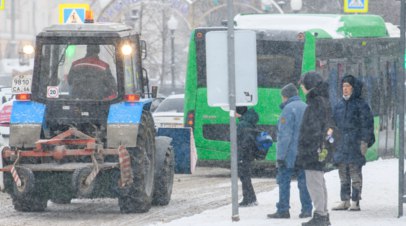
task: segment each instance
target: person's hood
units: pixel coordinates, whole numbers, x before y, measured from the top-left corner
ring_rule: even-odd
[[[243,120],[248,122],[252,124],[256,124],[258,122],[259,118],[258,114],[253,110],[255,109],[248,109],[248,111],[246,113],[241,116],[240,120]]]
[[[286,102],[280,104],[280,108],[283,109],[285,106],[294,101],[300,100],[300,97],[298,96],[294,96],[290,97]]]
[[[351,95],[350,99],[360,98],[362,94],[362,91],[363,85],[361,81],[359,79],[355,78],[354,82],[353,91]]]

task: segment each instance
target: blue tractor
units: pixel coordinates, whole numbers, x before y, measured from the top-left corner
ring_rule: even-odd
[[[44,211],[48,200],[58,203],[70,203],[73,198],[95,198],[104,197],[117,198],[122,213],[146,212],[154,205],[167,205],[171,197],[174,173],[174,152],[169,137],[157,136],[150,110],[153,98],[150,92],[146,70],[142,68],[142,60],[146,52],[146,44],[140,40],[140,36],[129,26],[113,23],[55,24],[45,29],[36,36],[35,60],[33,74],[21,74],[13,78],[13,91],[16,96],[11,114],[9,147],[2,149],[1,171],[3,175],[3,188],[11,195],[14,208],[18,211],[31,212]]]

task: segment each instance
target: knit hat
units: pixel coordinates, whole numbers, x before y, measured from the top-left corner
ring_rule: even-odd
[[[345,76],[344,76],[342,80],[342,84],[347,83],[349,83],[353,88],[355,84],[355,80],[356,80],[354,76],[352,75],[347,75]]]
[[[236,107],[236,112],[241,115],[242,115],[249,109],[245,106],[238,106],[240,107]]]
[[[299,95],[298,94],[298,91],[295,85],[291,83],[290,83],[286,85],[282,88],[281,93],[282,96],[288,98],[295,96]]]
[[[309,90],[317,86],[321,83],[322,83],[323,79],[322,78],[318,73],[314,72],[309,72],[305,74],[303,79],[302,82],[302,83],[307,90]]]

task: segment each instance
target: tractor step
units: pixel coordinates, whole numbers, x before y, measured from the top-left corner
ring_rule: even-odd
[[[93,167],[93,163],[66,163],[62,164],[54,163],[44,163],[42,164],[18,164],[17,166],[28,168],[34,172],[37,171],[43,171],[47,172],[56,171],[61,171],[68,172],[73,171],[79,168],[83,168],[88,167],[92,168]],[[100,163],[102,164],[98,164],[99,169],[102,170],[115,168],[119,168],[119,163]],[[12,167],[12,165],[8,166],[4,168]]]

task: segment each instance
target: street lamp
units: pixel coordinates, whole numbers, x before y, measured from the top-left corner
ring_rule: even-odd
[[[172,91],[174,91],[175,85],[175,56],[174,41],[175,37],[174,35],[176,28],[177,30],[178,22],[174,16],[172,15],[168,21],[167,24],[169,31],[170,29],[171,37],[171,81]]]
[[[295,13],[299,12],[301,10],[302,6],[302,0],[291,0],[291,3],[290,3],[292,11]]]

